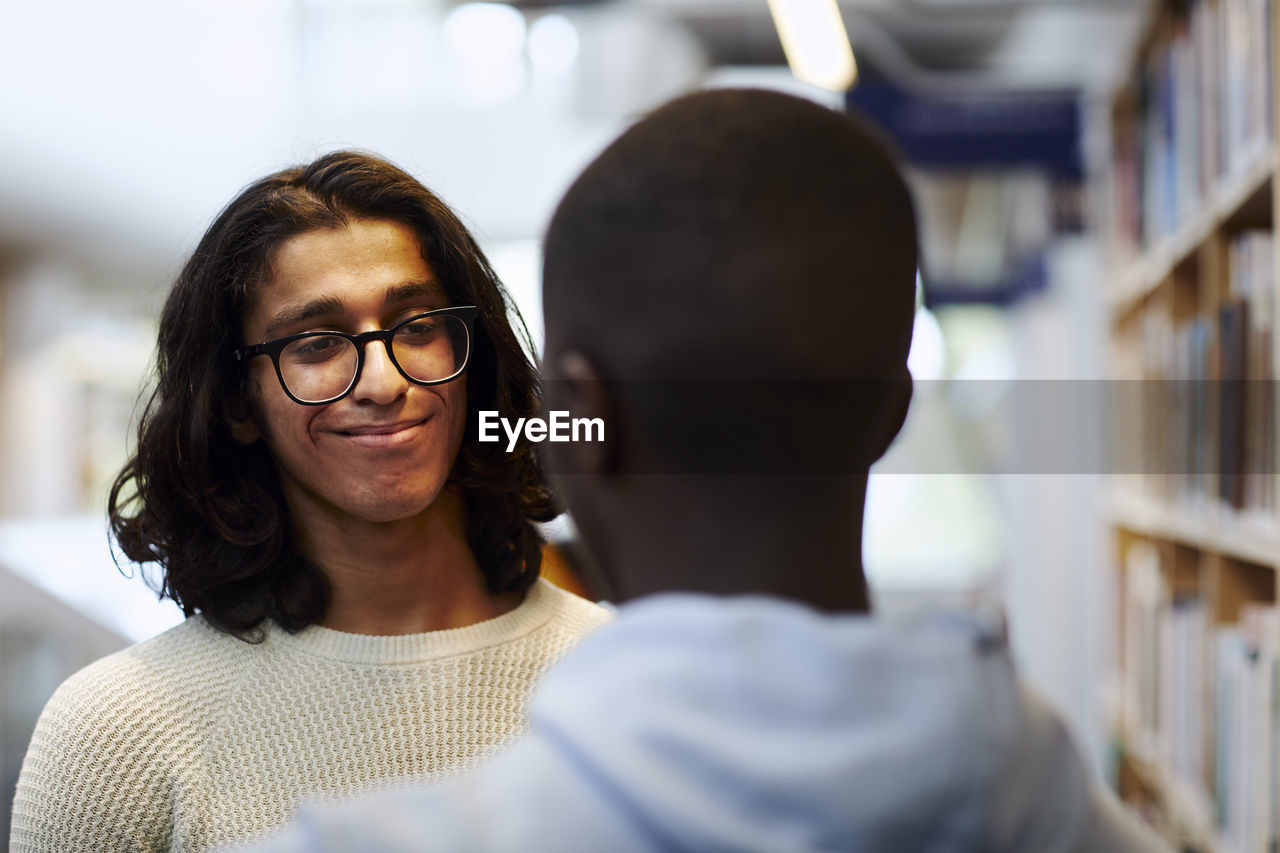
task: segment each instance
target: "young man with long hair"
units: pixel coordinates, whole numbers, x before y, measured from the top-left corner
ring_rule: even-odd
[[[11,849],[16,852],[202,850],[259,837],[285,821],[302,798],[337,798],[398,783],[435,780],[474,766],[525,729],[526,695],[546,667],[607,617],[603,609],[538,579],[543,541],[535,525],[557,513],[529,441],[515,447],[477,441],[477,411],[494,410],[513,420],[541,409],[536,373],[512,325],[510,300],[471,235],[442,201],[401,169],[370,155],[342,152],[270,176],[246,188],[213,222],[177,279],[160,319],[156,386],[140,423],[137,448],[109,494],[111,528],[125,557],[163,569],[161,592],[180,606],[189,619],[162,635],[98,662],[69,679],[47,704],[26,755],[14,805]]]

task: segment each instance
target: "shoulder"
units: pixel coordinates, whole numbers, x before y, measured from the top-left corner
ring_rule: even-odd
[[[613,621],[615,611],[559,587],[545,579],[539,579],[530,591],[530,596],[546,603],[550,616],[550,622],[561,629],[581,635],[585,635]]]
[[[629,666],[607,666],[621,682],[633,683],[637,673],[672,682],[673,686],[697,684],[702,671],[733,672],[733,681],[751,689],[772,690],[790,681],[797,687],[856,685],[873,676],[883,688],[885,677],[905,690],[948,693],[952,709],[957,700],[977,701],[994,686],[1005,700],[1016,700],[1015,679],[998,621],[976,614],[931,614],[907,621],[864,616],[831,616],[791,602],[759,596],[727,598],[688,594],[655,595],[623,606],[609,625],[586,640],[562,670],[568,678],[575,678],[570,668],[593,669],[625,657]],[[865,700],[865,691],[858,690],[855,699]]]
[[[58,688],[41,713],[23,763],[14,804],[13,829],[15,850],[129,849],[150,843],[167,831],[171,787],[183,764],[197,751],[219,704],[220,688],[235,677],[242,641],[214,630],[197,616],[154,638],[97,661],[73,675]],[[68,846],[76,838],[83,846]]]
[[[247,661],[259,648],[210,627],[201,616],[193,617],[153,638],[96,661],[68,678],[55,692],[41,714],[33,740],[33,748],[42,737],[55,740],[67,756],[98,752],[109,756],[117,750],[138,750],[140,733],[146,732],[145,741],[153,745],[186,737],[197,738],[198,718],[218,705],[218,699],[243,672]]]
[[[601,625],[612,620],[616,612],[612,607],[606,607],[562,588],[544,578],[539,578],[533,589],[539,589],[540,596],[544,596],[551,602],[558,612],[568,616],[575,616],[594,625]]]
[[[1003,714],[989,714],[980,742],[984,747],[974,765],[980,769],[981,790],[985,793],[984,848],[995,851],[1046,850],[1081,853],[1099,850],[1157,851],[1166,849],[1161,841],[1123,809],[1112,794],[1097,783],[1063,719],[1038,695],[1019,683],[1016,699]]]
[[[113,715],[123,710],[144,715],[169,712],[168,701],[190,703],[194,694],[205,692],[234,677],[257,647],[212,628],[201,616],[194,616],[157,636],[94,662],[66,680],[50,700],[47,710]]]

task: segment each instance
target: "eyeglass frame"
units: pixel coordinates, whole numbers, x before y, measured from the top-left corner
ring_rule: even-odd
[[[474,322],[479,313],[478,305],[452,306],[419,313],[398,322],[388,328],[354,334],[330,330],[307,331],[235,349],[233,354],[237,361],[242,363],[261,355],[270,356],[279,382],[286,395],[297,404],[310,406],[329,405],[350,395],[358,384],[362,374],[367,344],[373,341],[381,341],[391,362],[406,380],[418,386],[434,386],[452,381],[462,374],[469,365],[474,337]],[[302,401],[291,392],[283,376],[278,357],[285,347],[298,340],[320,336],[339,336],[349,341],[356,347],[357,361],[352,380],[345,390],[332,398],[319,401]],[[451,376],[434,380],[419,380],[409,375],[397,360],[391,343],[393,335],[406,325],[427,316],[457,316],[463,323],[467,333],[466,354],[460,367]]]

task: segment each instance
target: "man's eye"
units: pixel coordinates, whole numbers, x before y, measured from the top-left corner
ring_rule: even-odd
[[[344,350],[347,344],[345,339],[335,336],[317,336],[301,339],[290,346],[288,350],[289,355],[294,358],[316,361],[336,356]]]
[[[425,318],[420,320],[410,323],[402,327],[399,332],[407,336],[419,336],[432,334],[438,329],[438,323],[432,319]]]

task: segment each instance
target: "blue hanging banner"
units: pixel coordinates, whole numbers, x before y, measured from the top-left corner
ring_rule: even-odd
[[[919,167],[1012,169],[1017,168],[1039,168],[1061,178],[1083,178],[1081,106],[1078,93],[1069,90],[1030,92],[990,92],[923,97],[900,88],[880,75],[867,75],[845,96],[848,110],[863,116],[889,133],[908,162]]]

